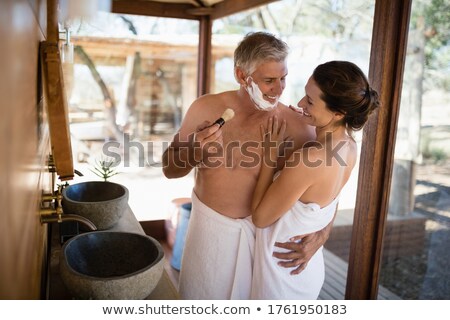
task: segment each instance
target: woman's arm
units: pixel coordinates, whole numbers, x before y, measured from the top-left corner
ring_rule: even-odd
[[[260,128],[261,131],[263,151],[262,156],[262,161],[260,171],[252,200],[252,212],[254,213],[253,217],[254,217],[258,207],[266,192],[273,180],[273,177],[276,171],[277,167],[279,141],[279,137],[283,138],[286,127],[286,121],[284,120],[280,128],[278,130],[278,119],[270,117],[268,121],[268,127],[266,130],[262,124]]]
[[[279,219],[298,199],[308,188],[310,184],[312,175],[309,169],[302,164],[302,155],[304,151],[299,151],[292,154],[285,166],[280,175],[274,182],[273,177],[276,170],[276,162],[278,155],[278,148],[283,142],[283,138],[287,123],[283,122],[279,128],[277,117],[268,119],[267,128],[262,130],[263,137],[263,157],[260,172],[252,200],[252,220],[256,227],[263,228],[269,226]]]

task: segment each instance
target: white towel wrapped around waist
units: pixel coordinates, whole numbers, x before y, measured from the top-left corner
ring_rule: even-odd
[[[193,191],[192,196],[192,209],[183,254],[179,284],[180,296],[184,299],[212,299],[216,300],[227,299],[249,299],[251,288],[253,261],[253,251],[255,235],[255,231],[250,217],[245,219],[233,219],[223,215],[203,204]]]

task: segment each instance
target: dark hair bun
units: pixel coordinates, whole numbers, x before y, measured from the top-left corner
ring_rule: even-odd
[[[366,92],[363,99],[359,105],[353,108],[349,108],[345,115],[344,120],[347,126],[354,130],[360,130],[364,125],[367,121],[371,113],[380,106],[379,96],[377,91],[371,88],[369,88]]]
[[[380,103],[377,91],[371,88],[365,75],[358,66],[351,62],[347,61],[331,61],[320,65],[313,71],[313,77],[322,92],[322,98],[330,110],[339,112],[345,115],[343,120],[347,128],[354,130],[360,130],[367,121],[369,116],[376,108],[380,106]]]

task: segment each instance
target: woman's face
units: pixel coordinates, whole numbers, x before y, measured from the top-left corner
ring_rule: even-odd
[[[305,87],[305,95],[297,104],[299,108],[303,109],[303,116],[305,121],[310,125],[320,128],[324,128],[334,123],[336,113],[328,109],[325,102],[321,99],[322,92],[311,75]]]

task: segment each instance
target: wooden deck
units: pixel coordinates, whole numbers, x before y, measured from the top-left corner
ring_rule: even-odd
[[[319,300],[344,300],[345,296],[346,280],[347,276],[348,264],[343,260],[328,250],[324,249],[323,251],[325,263],[325,281],[322,289],[319,295]],[[379,286],[378,295],[378,300],[401,300],[401,298],[382,286]]]
[[[325,281],[322,289],[319,295],[319,300],[344,300],[347,274],[348,267],[348,263],[330,251],[324,248],[323,251],[325,263]],[[143,228],[146,233],[159,240],[163,247],[165,254],[165,267],[170,279],[177,288],[178,286],[178,282],[179,272],[170,266],[170,261],[172,254],[172,250],[167,241],[167,236],[164,230],[164,221],[153,221],[151,222],[141,222]],[[401,300],[401,298],[380,285],[378,299],[381,300]]]
[[[347,272],[348,266],[346,262],[329,251],[324,248],[325,269],[326,269],[324,285],[319,295],[319,300],[344,300],[346,283]],[[178,280],[179,272],[170,266],[171,249],[165,243],[163,246],[166,252],[166,262],[165,267],[171,280],[174,284],[178,284]],[[381,300],[400,300],[401,298],[380,285],[378,299]]]

